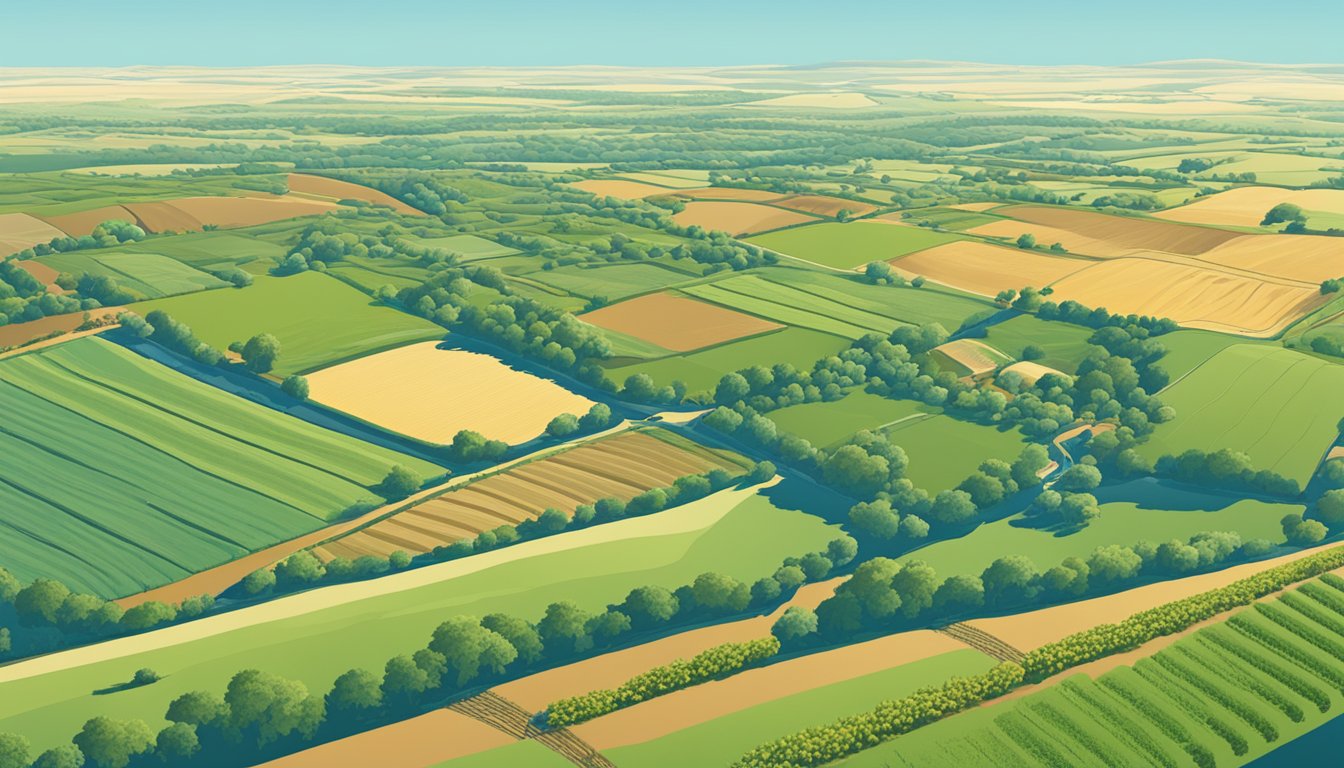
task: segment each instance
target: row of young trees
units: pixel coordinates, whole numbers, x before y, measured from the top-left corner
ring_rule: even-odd
[[[172,700],[164,715],[169,724],[156,734],[142,721],[100,716],[87,721],[71,743],[40,754],[32,765],[119,768],[131,766],[243,766],[382,723],[403,719],[482,686],[572,661],[675,627],[768,609],[789,597],[810,578],[798,564],[807,558],[788,558],[775,573],[750,584],[721,573],[709,572],[674,590],[654,585],[632,589],[622,601],[595,612],[569,601],[552,602],[536,622],[500,612],[480,618],[459,616],[440,623],[424,648],[388,659],[381,672],[354,668],[338,676],[325,696],[313,693],[303,683],[252,668],[234,674],[222,696],[209,691],[190,691]],[[9,750],[11,764],[26,768],[32,756],[23,738],[0,735],[0,748]]]
[[[753,749],[733,764],[734,768],[815,768],[857,753],[959,711],[1003,695],[1025,683],[1035,683],[1076,666],[1137,647],[1154,638],[1177,632],[1294,584],[1344,566],[1344,547],[1336,547],[1262,572],[1222,587],[1138,613],[1117,624],[1105,624],[1074,634],[1028,653],[1020,665],[1006,662],[981,675],[952,679],[943,685],[922,689],[907,697],[882,703],[872,710],[786,736]]]
[[[844,584],[814,610],[792,606],[777,622],[772,632],[787,645],[795,646],[852,639],[857,634],[926,625],[983,610],[1000,611],[1121,590],[1148,580],[1186,576],[1237,560],[1262,557],[1275,546],[1267,540],[1243,541],[1237,532],[1209,531],[1184,539],[1173,539],[1159,543],[1143,541],[1129,547],[1115,544],[1098,547],[1086,558],[1072,556],[1043,571],[1023,555],[1008,555],[995,560],[979,574],[962,574],[940,579],[933,568],[918,560],[899,561],[880,557],[864,561]]]

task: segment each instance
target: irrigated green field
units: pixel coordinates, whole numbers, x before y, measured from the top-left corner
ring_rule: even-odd
[[[963,238],[958,235],[890,222],[860,220],[848,223],[829,222],[782,230],[750,238],[748,242],[806,261],[840,269],[852,269],[876,261],[886,261],[917,251]]]
[[[57,577],[75,588],[114,598],[183,578],[193,572],[318,527],[352,507],[379,501],[367,487],[377,484],[395,463],[409,466],[426,478],[443,473],[441,468],[306,423],[214,389],[103,340],[92,337],[0,362],[0,401],[8,415],[0,429],[0,491],[6,498],[0,559],[22,578]]]
[[[353,667],[381,669],[389,657],[422,647],[436,626],[451,616],[501,612],[537,620],[551,601],[568,600],[589,611],[623,599],[632,588],[646,585],[679,586],[712,569],[740,579],[754,579],[776,567],[784,557],[822,548],[840,532],[817,517],[792,510],[807,499],[808,490],[780,485],[761,493],[725,491],[664,513],[616,522],[376,580],[291,597],[319,609],[165,647],[0,684],[0,732],[23,732],[40,750],[66,741],[90,717],[101,714],[159,724],[169,702],[183,692],[200,689],[222,692],[230,677],[243,667],[267,670],[305,682],[311,691],[327,690],[336,676]],[[91,692],[127,678],[141,667],[152,667],[164,677],[156,684],[99,696]]]
[[[1177,419],[1158,426],[1151,439],[1139,449],[1143,455],[1154,459],[1165,454],[1178,454],[1190,449],[1213,451],[1225,448],[1249,454],[1256,469],[1269,469],[1304,485],[1339,434],[1339,421],[1344,415],[1344,400],[1338,396],[1344,389],[1344,367],[1290,350],[1264,345],[1241,344],[1224,349],[1161,395],[1164,402],[1175,408]]]
[[[410,343],[441,338],[447,332],[431,322],[377,303],[362,293],[332,277],[313,271],[282,278],[258,277],[253,285],[243,289],[215,291],[137,304],[134,309],[144,315],[158,308],[190,326],[199,338],[221,349],[259,333],[271,333],[279,339],[282,350],[274,371],[280,375],[309,371],[362,355]]]

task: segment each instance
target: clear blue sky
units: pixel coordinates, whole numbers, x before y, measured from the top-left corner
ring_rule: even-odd
[[[0,66],[117,66],[139,64],[246,65],[318,63],[377,65],[705,65],[931,58],[1030,64],[1082,63],[1119,64],[1181,58],[1220,58],[1283,63],[1343,61],[1344,4],[1338,0],[1134,0],[1102,3],[1085,0],[707,0],[249,0],[1,0]]]

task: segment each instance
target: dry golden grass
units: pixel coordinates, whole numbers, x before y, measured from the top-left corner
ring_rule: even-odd
[[[938,346],[934,350],[969,371],[971,376],[979,376],[994,371],[1005,356],[991,350],[982,343],[972,339],[959,339]]]
[[[571,186],[601,197],[613,197],[621,199],[639,199],[678,192],[673,189],[632,181],[617,179],[604,179],[600,180],[588,180],[572,183]]]
[[[128,203],[125,207],[132,212],[143,228],[154,233],[169,231],[179,232],[198,231],[204,226],[200,221],[179,209],[169,202],[149,202],[147,203]]]
[[[1270,209],[1281,203],[1296,204],[1305,210],[1344,215],[1344,190],[1328,189],[1292,190],[1268,187],[1241,187],[1198,198],[1193,203],[1152,214],[1156,217],[1172,221],[1221,226],[1257,227]]]
[[[774,205],[806,213],[829,217],[835,217],[843,210],[847,210],[855,217],[869,214],[878,208],[873,205],[841,198],[819,195],[795,195],[772,201]]]
[[[813,216],[749,202],[713,201],[693,201],[687,203],[684,210],[672,216],[675,222],[683,226],[699,226],[707,230],[720,230],[735,236],[750,235],[794,225],[817,221]]]
[[[519,443],[540,435],[551,418],[562,413],[583,414],[593,402],[548,380],[513,369],[492,356],[466,351],[436,349],[437,342],[422,342],[363,357],[307,375],[312,399],[370,422],[430,443],[448,443],[459,430],[468,429],[508,443]]]
[[[388,206],[398,213],[410,215],[425,215],[421,211],[387,194],[363,185],[315,175],[296,173],[290,173],[288,177],[288,186],[291,192],[307,195],[314,195],[336,201],[344,199],[359,200],[378,205]]]
[[[889,262],[898,269],[913,275],[922,275],[929,279],[975,293],[992,296],[1005,289],[1020,289],[1027,286],[1044,287],[1090,266],[1088,261],[1044,254],[1040,252],[1004,247],[973,241],[956,241],[917,252]]]
[[[1070,250],[1099,256],[1124,255],[1134,251],[1148,250],[1188,255],[1198,255],[1237,237],[1238,233],[1127,216],[1117,216],[1073,208],[1025,205],[1000,208],[996,213],[1011,217],[1029,225],[1038,225],[1073,233],[1085,239],[1077,248],[1062,240],[1063,245]],[[1054,239],[1034,233],[1039,244],[1053,243]],[[982,227],[974,231],[992,235]],[[1017,231],[1031,231],[1029,227]]]
[[[1319,283],[1324,280],[1344,276],[1344,238],[1306,235],[1246,235],[1232,240],[1201,255],[1200,260],[1254,272],[1311,283]]]
[[[24,213],[0,214],[0,258],[28,248],[40,243],[45,243],[55,238],[62,237],[65,233],[48,223]]]
[[[1316,288],[1267,282],[1248,277],[1177,263],[1145,259],[1119,258],[1099,263],[1055,283],[1052,299],[1059,301],[1071,299],[1092,307],[1103,307],[1114,313],[1151,315],[1170,318],[1185,326],[1258,337],[1272,336],[1320,303],[1322,298]]]
[[[44,221],[72,237],[78,237],[91,234],[96,227],[106,221],[113,220],[118,220],[137,223],[137,218],[132,212],[120,205],[114,205],[82,211],[75,213],[41,217]]]
[[[582,315],[581,319],[594,325],[645,340],[672,351],[689,351],[747,336],[781,328],[779,324],[732,310],[692,299],[658,292],[635,298]]]
[[[1005,367],[1003,373],[1013,372],[1020,376],[1024,382],[1030,385],[1035,383],[1041,378],[1047,375],[1068,376],[1060,371],[1031,361],[1020,361]]]
[[[197,197],[178,199],[165,203],[204,225],[212,225],[222,228],[245,227],[304,216],[316,215],[338,208],[335,204],[322,201],[280,197]]]
[[[505,525],[516,525],[553,507],[569,514],[577,507],[609,496],[629,499],[651,488],[666,486],[679,477],[719,468],[739,468],[727,456],[688,442],[681,446],[642,432],[625,432],[557,453],[486,478],[427,501],[316,548],[313,552],[325,559],[340,557],[354,558],[367,554],[385,556],[399,550],[418,554]]]
[[[513,737],[485,723],[455,711],[443,708],[421,715],[329,742],[261,764],[258,768],[335,768],[341,766],[378,766],[382,768],[424,768],[513,743]]]
[[[877,102],[861,92],[839,93],[795,94],[746,103],[740,106],[763,107],[818,108],[825,109],[857,109],[876,106]]]

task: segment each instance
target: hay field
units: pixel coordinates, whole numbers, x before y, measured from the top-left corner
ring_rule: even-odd
[[[840,198],[821,195],[794,195],[774,200],[771,204],[806,213],[833,218],[837,216],[842,210],[848,210],[852,216],[863,216],[877,210],[877,206],[867,203]]]
[[[888,261],[919,250],[961,239],[959,235],[939,232],[929,229],[876,220],[862,220],[848,223],[826,222],[763,235],[750,240],[753,244],[806,261],[839,269],[853,269],[874,261]]]
[[[223,350],[233,341],[246,340],[259,333],[271,333],[280,340],[282,349],[274,371],[278,376],[306,372],[377,351],[414,342],[441,338],[446,331],[434,323],[371,301],[368,296],[330,276],[311,271],[283,278],[260,276],[247,288],[204,292],[139,303],[132,308],[142,315],[159,308],[191,327],[199,338]]]
[[[675,192],[677,197],[699,200],[738,201],[757,202],[774,202],[788,195],[772,191],[748,188],[722,187],[706,187],[697,189],[680,189]]]
[[[1324,280],[1344,276],[1344,238],[1324,236],[1278,234],[1280,235],[1245,235],[1218,246],[1203,254],[1199,259],[1212,263],[1278,277],[1318,284]]]
[[[1239,344],[1224,349],[1163,393],[1162,401],[1176,409],[1177,419],[1158,426],[1149,441],[1138,448],[1141,454],[1150,458],[1196,449],[1212,451],[1224,448],[1247,453],[1257,469],[1271,469],[1304,485],[1339,434],[1338,424],[1344,415],[1344,402],[1337,394],[1344,390],[1344,367],[1294,351],[1266,345]]]
[[[545,379],[513,369],[492,356],[468,351],[438,349],[435,341],[413,344],[365,356],[308,374],[311,399],[380,426],[430,443],[447,444],[459,430],[467,429],[514,445],[538,436],[553,417],[562,413],[583,414],[593,402]]]
[[[202,223],[224,228],[246,227],[304,216],[321,214],[338,207],[334,203],[312,200],[305,200],[282,197],[197,197],[171,200],[170,206]]]
[[[1047,375],[1055,375],[1063,377],[1069,377],[1064,372],[1032,361],[1020,361],[1004,367],[1003,373],[1013,372],[1029,385],[1034,385],[1038,380]]]
[[[921,275],[931,280],[982,295],[992,296],[1005,289],[1017,290],[1027,286],[1044,287],[1090,266],[1090,262],[1043,254],[1039,252],[997,246],[975,241],[959,241],[937,246],[890,261],[896,269],[911,275]]]
[[[41,243],[45,243],[55,238],[62,237],[65,233],[48,223],[24,213],[0,214],[0,258]]]
[[[1237,233],[1203,227],[1190,226],[1135,217],[1117,216],[1072,208],[1023,205],[1000,208],[996,212],[1029,225],[1038,225],[1073,233],[1078,239],[1069,238],[1075,243],[1060,241],[1069,250],[1101,256],[1124,255],[1132,251],[1149,250],[1188,255],[1198,255],[1241,235]],[[1041,244],[1053,243],[1055,239],[1033,232]],[[971,231],[981,234],[995,234],[982,227]],[[1018,234],[1033,231],[1029,228],[1017,227]],[[1001,223],[987,226],[1002,228]]]
[[[1298,204],[1309,216],[1313,212],[1344,216],[1344,190],[1334,189],[1293,190],[1268,187],[1241,187],[1198,198],[1192,203],[1152,214],[1153,216],[1171,221],[1223,226],[1258,227],[1265,214],[1272,208],[1281,203]]]
[[[148,232],[157,233],[169,231],[180,232],[199,231],[203,229],[203,223],[193,216],[176,207],[170,202],[148,202],[146,203],[127,203],[125,207],[132,213],[143,228]]]
[[[629,335],[677,352],[685,352],[785,327],[779,324],[707,303],[665,293],[656,293],[642,296],[581,315],[580,319],[606,329]]]
[[[754,107],[775,107],[825,109],[858,109],[875,106],[879,104],[865,94],[857,92],[846,92],[844,93],[817,93],[795,94],[744,103],[737,106]]]
[[[0,503],[6,510],[0,538],[0,559],[21,578],[55,577],[76,589],[115,598],[165,584],[323,525],[354,506],[378,502],[371,490],[393,464],[405,464],[426,477],[443,473],[441,468],[307,423],[216,389],[96,337],[89,337],[0,361],[0,409],[7,414],[0,438]]]
[[[623,199],[640,199],[653,196],[669,194],[678,191],[665,187],[619,179],[602,179],[600,180],[586,180],[572,183],[570,186],[601,197],[613,197]]]
[[[1273,336],[1322,301],[1319,291],[1310,287],[1280,284],[1183,264],[1133,258],[1119,258],[1100,263],[1057,282],[1052,298],[1057,301],[1071,299],[1091,307],[1102,307],[1121,314],[1135,313],[1170,318],[1181,325],[1257,337]]]
[[[505,525],[513,525],[536,517],[550,507],[570,514],[577,506],[613,496],[628,499],[652,488],[666,486],[680,476],[721,468],[738,473],[744,460],[732,453],[715,451],[664,431],[631,431],[584,444],[508,470],[447,493],[313,549],[323,559],[373,554],[384,556],[398,550],[420,553]]]
[[[811,222],[817,220],[812,216],[802,213],[749,202],[719,201],[691,201],[686,204],[684,209],[672,217],[677,224],[684,226],[699,226],[707,230],[723,231],[735,236],[744,236]]]
[[[1007,356],[983,343],[973,339],[958,339],[939,346],[933,350],[967,371],[970,376],[979,376],[991,373],[1001,365],[1012,361]]]
[[[291,192],[306,195],[312,195],[336,201],[344,199],[358,200],[389,207],[398,213],[412,215],[424,215],[424,213],[400,200],[378,190],[359,184],[326,177],[300,173],[292,173],[287,176],[287,184]]]
[[[42,220],[73,238],[91,234],[94,229],[105,221],[118,220],[137,223],[137,217],[125,207],[118,205],[112,205],[66,214],[41,216]]]

